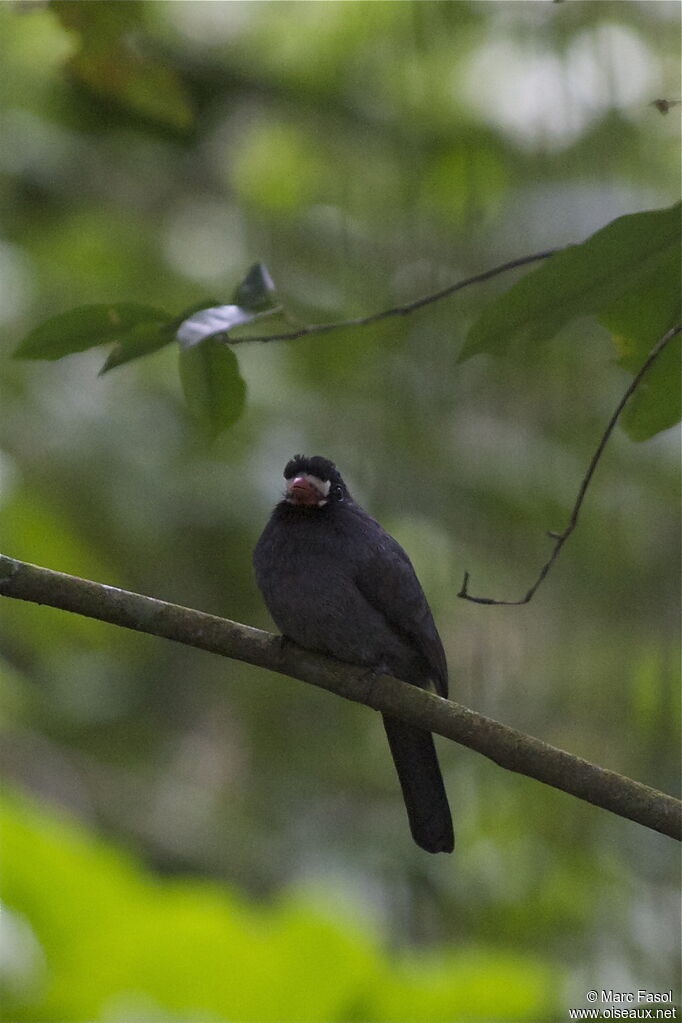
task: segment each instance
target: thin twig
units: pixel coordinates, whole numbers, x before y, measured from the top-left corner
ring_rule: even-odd
[[[628,400],[636,389],[644,376],[670,341],[682,331],[682,326],[678,325],[669,330],[654,346],[620,400],[594,453],[583,479],[567,526],[560,534],[550,530],[547,535],[556,541],[550,556],[542,567],[536,580],[523,598],[518,600],[500,600],[492,598],[470,596],[468,592],[469,572],[465,572],[462,587],[458,594],[460,598],[479,604],[516,606],[528,603],[532,598],[557,558],[564,544],[576,528],[580,511],[589,485],[608,441]]]
[[[294,340],[311,335],[327,333],[341,329],[363,326],[389,318],[407,315],[421,308],[447,297],[468,286],[485,281],[512,269],[545,259],[562,250],[561,248],[553,248],[542,252],[515,259],[450,285],[435,293],[424,296],[408,303],[365,316],[328,323],[307,325],[294,331],[262,336],[229,337],[226,343],[230,344]]]
[[[148,634],[163,637],[293,677],[453,740],[482,754],[500,766],[529,777],[678,840],[682,838],[682,804],[676,798],[594,764],[420,688],[384,675],[372,675],[369,685],[367,668],[359,668],[281,641],[281,637],[228,620],[113,587],[46,569],[0,555],[0,595],[47,605]]]

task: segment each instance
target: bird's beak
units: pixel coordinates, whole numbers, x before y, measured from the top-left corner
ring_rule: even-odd
[[[317,505],[324,499],[318,488],[305,476],[297,476],[287,484],[287,500],[294,504],[310,506]]]

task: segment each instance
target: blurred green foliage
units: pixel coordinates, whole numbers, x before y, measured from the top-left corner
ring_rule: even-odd
[[[130,857],[64,820],[44,814],[23,799],[8,795],[1,804],[5,866],[1,889],[9,907],[5,928],[18,938],[16,959],[0,976],[4,1018],[18,1021],[108,1019],[364,1020],[451,1020],[456,1013],[464,1019],[544,1020],[554,1004],[549,968],[534,956],[478,949],[425,955],[418,960],[389,962],[373,935],[364,933],[358,922],[339,920],[302,894],[292,894],[264,907],[219,884],[203,880],[162,880],[142,871]],[[21,982],[29,981],[40,996],[27,1001]]]
[[[567,321],[555,340],[500,358],[459,359],[469,330],[513,278],[478,285],[409,317],[290,343],[240,344],[231,355],[249,392],[243,416],[209,445],[186,410],[170,345],[98,379],[103,356],[90,351],[47,363],[12,360],[22,336],[76,306],[142,305],[168,314],[228,302],[248,265],[267,264],[287,312],[306,323],[348,318],[407,301],[509,259],[586,239],[621,216],[671,206],[679,181],[679,123],[651,104],[679,90],[679,8],[671,3],[286,2],[104,3],[0,4],[0,550],[16,557],[269,628],[251,573],[250,551],[279,493],[281,468],[296,450],[333,456],[356,496],[407,548],[426,589],[448,653],[454,698],[571,751],[671,792],[679,779],[679,439],[670,429],[637,446],[620,430],[611,438],[574,535],[534,601],[525,608],[481,608],[455,598],[467,568],[473,592],[511,598],[522,595],[548,550],[544,531],[564,526],[590,456],[641,355],[621,317]],[[679,954],[677,851],[669,840],[499,768],[449,743],[439,744],[459,837],[454,857],[427,857],[412,845],[379,723],[371,713],[284,678],[46,608],[4,600],[0,609],[0,767],[18,796],[7,795],[1,872],[7,924],[0,969],[8,995],[6,1019],[270,1018],[551,1020],[584,1003],[587,988],[674,987]],[[56,820],[59,806],[81,821],[77,827]]]

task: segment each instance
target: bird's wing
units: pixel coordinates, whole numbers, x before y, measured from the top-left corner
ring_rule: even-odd
[[[393,629],[418,649],[430,667],[438,694],[447,698],[448,688],[448,678],[445,654],[426,598],[407,554],[391,536],[382,529],[377,542],[373,544],[367,558],[362,558],[354,581],[368,602],[385,617]]]

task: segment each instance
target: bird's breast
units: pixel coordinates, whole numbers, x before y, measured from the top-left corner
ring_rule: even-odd
[[[367,601],[356,582],[358,567],[351,551],[343,552],[331,540],[314,536],[303,537],[292,531],[283,535],[281,530],[275,529],[261,537],[254,556],[257,580],[270,614],[282,633],[304,648],[329,654],[350,663],[372,666],[387,666],[409,678],[419,670],[413,648],[397,635],[381,612]]]

